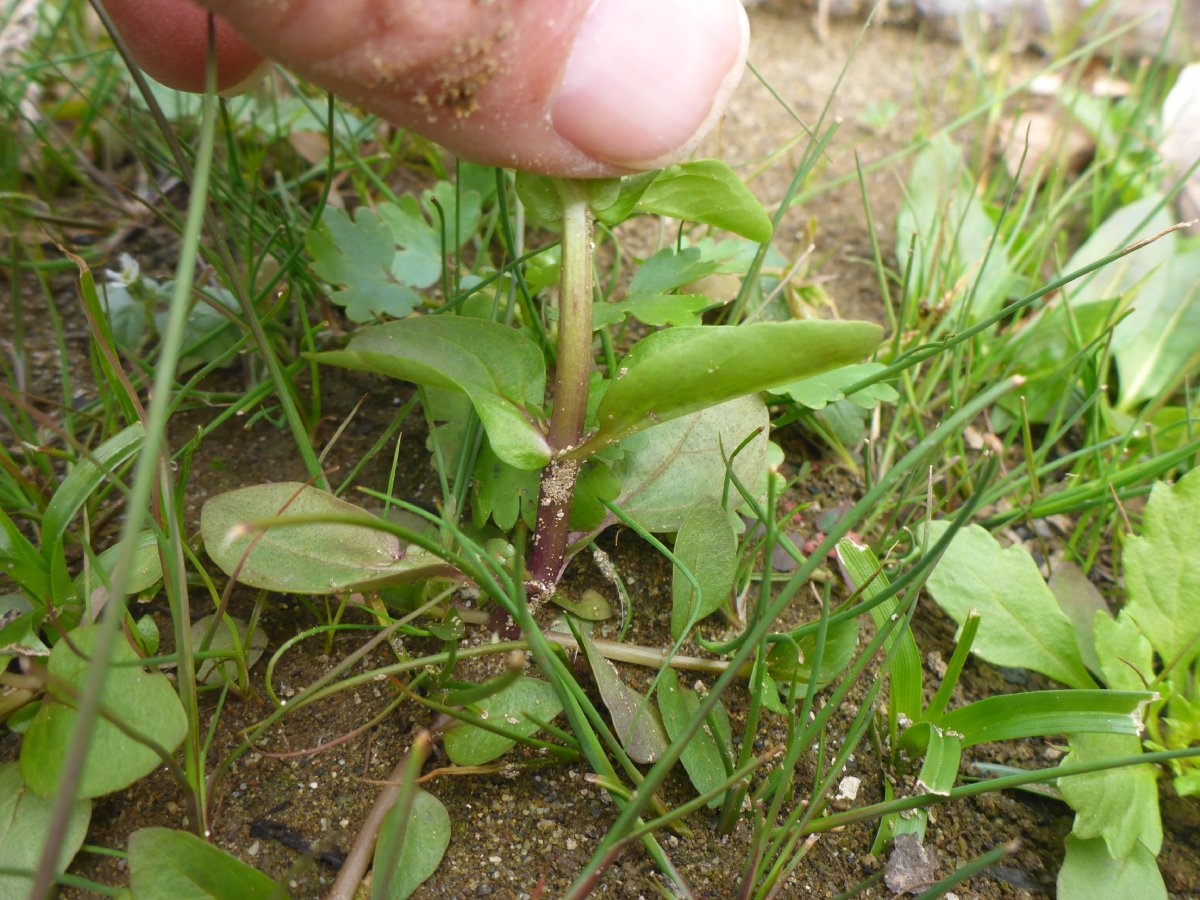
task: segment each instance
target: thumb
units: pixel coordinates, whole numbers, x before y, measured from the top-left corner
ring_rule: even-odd
[[[570,177],[603,177],[659,166],[685,155],[718,120],[744,71],[749,26],[739,0],[337,0],[203,0],[229,22],[248,45],[328,89],[393,122],[436,140],[458,155],[477,162]],[[189,4],[183,0],[104,0],[108,8],[152,6],[160,17]],[[142,26],[130,18],[120,28],[132,31]]]

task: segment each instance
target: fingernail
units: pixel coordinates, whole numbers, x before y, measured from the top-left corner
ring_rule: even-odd
[[[614,165],[638,169],[662,166],[688,153],[719,119],[743,74],[750,32],[741,0],[596,0],[580,27],[550,111],[554,129],[564,139],[592,157]]]

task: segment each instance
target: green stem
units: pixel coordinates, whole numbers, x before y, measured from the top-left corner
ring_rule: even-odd
[[[579,470],[579,461],[565,459],[563,454],[578,445],[583,435],[592,362],[592,218],[585,191],[576,181],[558,181],[562,205],[562,242],[561,291],[553,403],[548,439],[555,456],[542,474],[536,527],[529,567],[531,599],[538,600],[551,594],[561,575],[569,534],[570,507]]]

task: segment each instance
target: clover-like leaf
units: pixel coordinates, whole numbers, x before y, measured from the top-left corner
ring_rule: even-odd
[[[1142,630],[1167,665],[1186,664],[1200,652],[1200,571],[1195,558],[1197,544],[1200,540],[1200,471],[1192,470],[1173,486],[1161,483],[1154,486],[1143,517],[1141,536],[1132,538],[1127,543],[1123,559],[1129,599],[1125,612]]]
[[[345,308],[347,317],[356,322],[367,322],[383,314],[400,318],[410,314],[420,301],[411,283],[405,281],[414,274],[410,271],[395,271],[397,249],[391,229],[369,208],[359,209],[353,221],[342,209],[327,208],[319,224],[306,234],[306,249],[313,258],[313,270],[325,281],[343,287],[331,298]]]

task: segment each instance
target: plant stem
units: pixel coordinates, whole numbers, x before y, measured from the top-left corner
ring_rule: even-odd
[[[579,444],[583,434],[592,364],[592,219],[585,190],[578,182],[563,180],[558,182],[562,204],[561,292],[552,413],[548,439],[555,456],[542,474],[536,527],[529,566],[531,600],[540,600],[552,593],[561,575],[568,541],[570,509],[579,469],[578,461],[565,459],[563,454]]]

